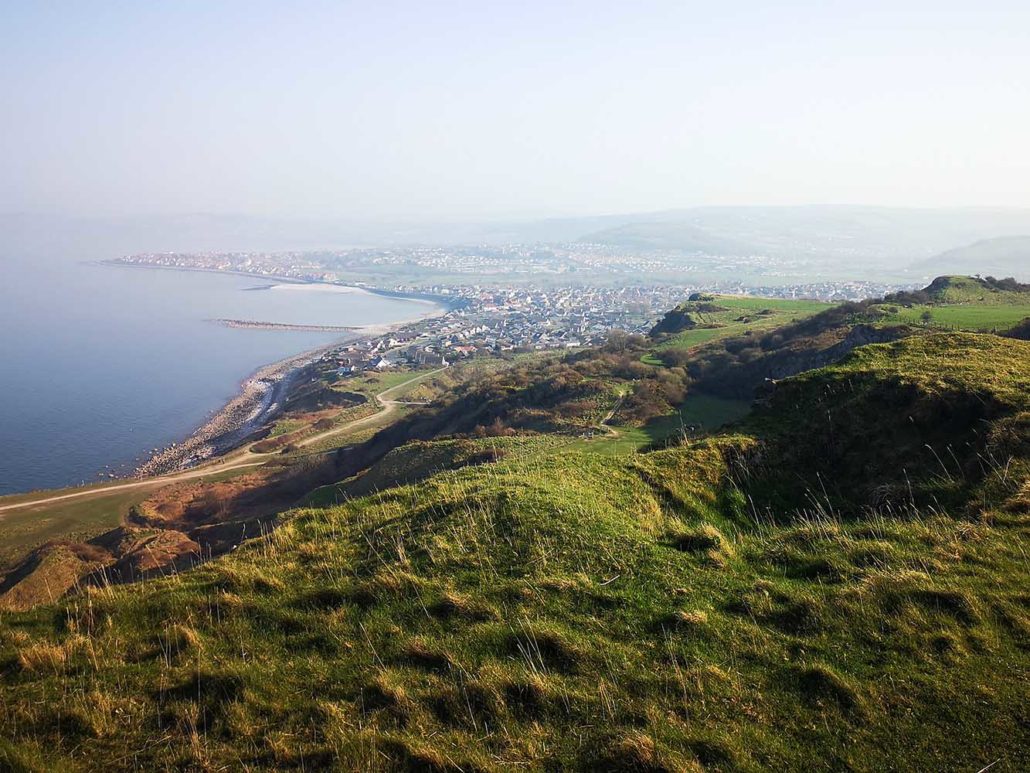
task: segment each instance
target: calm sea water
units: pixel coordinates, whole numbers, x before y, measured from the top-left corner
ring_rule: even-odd
[[[0,278],[0,494],[92,482],[109,467],[125,474],[149,451],[185,437],[238,392],[239,383],[260,366],[338,340],[339,334],[268,330],[230,329],[209,321],[218,317],[296,324],[329,325],[383,324],[413,318],[427,310],[424,304],[378,296],[281,288],[251,290],[269,283],[265,280],[225,275],[119,267],[68,260],[24,260],[4,256]]]

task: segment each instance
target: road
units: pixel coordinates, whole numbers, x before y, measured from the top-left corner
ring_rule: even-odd
[[[445,370],[446,366],[423,373],[383,391],[375,395],[373,399],[383,409],[369,416],[354,420],[304,439],[295,443],[300,448],[317,442],[325,438],[380,419],[403,405],[424,405],[429,404],[424,402],[402,401],[388,399],[386,396],[414,383]]]
[[[124,483],[120,483],[57,495],[43,496],[29,500],[0,506],[0,513],[19,509],[30,508],[71,499],[103,496],[116,491],[162,485],[203,477],[228,471],[265,465],[265,461],[251,461],[264,455],[254,452],[247,446],[197,468],[181,472]],[[305,446],[330,436],[344,432],[382,418],[402,405],[422,405],[426,403],[405,402],[388,399],[387,395],[442,371],[446,367],[423,373],[374,395],[374,400],[382,409],[371,415],[354,420],[307,438],[297,443],[298,446]]]

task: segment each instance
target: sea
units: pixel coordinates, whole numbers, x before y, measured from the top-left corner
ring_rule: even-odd
[[[235,275],[120,266],[63,255],[59,258],[0,253],[0,495],[76,485],[127,474],[156,450],[188,436],[238,393],[242,382],[261,366],[350,337],[343,333],[227,327],[213,320],[233,319],[295,325],[346,326],[391,324],[423,316],[426,302],[347,291],[325,285],[276,284],[273,280]]]

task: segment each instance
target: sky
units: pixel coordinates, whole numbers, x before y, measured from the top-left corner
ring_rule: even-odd
[[[588,2],[539,1],[213,2],[0,1],[0,211],[111,215],[211,212],[295,217],[442,218],[573,215],[636,212],[702,205],[769,204],[868,204],[898,206],[1030,206],[1030,2],[989,0],[771,2],[767,0]]]

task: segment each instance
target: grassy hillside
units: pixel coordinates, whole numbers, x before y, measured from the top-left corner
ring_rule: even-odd
[[[880,314],[880,323],[905,323],[950,329],[986,331],[1001,331],[1011,328],[1030,315],[1030,285],[1020,284],[1011,279],[1000,280],[958,276],[945,276],[937,278],[921,292],[901,295],[896,299],[887,298],[885,303],[870,305],[869,311]]]
[[[362,478],[344,486],[354,498],[324,497],[283,516],[278,529],[192,571],[133,586],[93,588],[47,608],[4,616],[0,622],[0,758],[13,768],[182,768],[489,770],[513,767],[628,770],[913,769],[1021,770],[1030,765],[1030,678],[1029,449],[1030,343],[992,336],[940,334],[861,348],[840,364],[779,383],[760,416],[742,430],[643,454],[608,456],[556,445],[551,436],[470,438],[401,448]],[[868,497],[873,478],[901,468],[903,483]],[[822,490],[831,467],[868,485]],[[929,452],[916,459],[921,429],[933,426]],[[410,467],[404,456],[424,466],[411,480],[394,479]],[[777,487],[777,478],[798,475],[802,483]]]
[[[686,302],[669,312],[656,326],[653,333],[660,336],[658,351],[675,348],[689,348],[714,340],[751,331],[765,330],[798,320],[828,308],[831,304],[805,299],[795,300],[773,299],[746,296],[704,295],[699,300]]]

